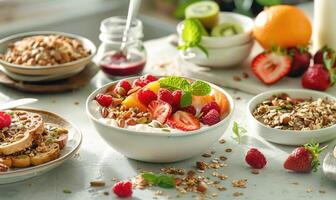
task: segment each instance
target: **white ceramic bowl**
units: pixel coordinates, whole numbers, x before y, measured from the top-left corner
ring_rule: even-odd
[[[254,43],[254,39],[244,44],[230,47],[220,48],[207,48],[209,56],[208,57],[202,52],[198,49],[194,48],[190,49],[187,51],[179,51],[180,55],[182,59],[193,63],[198,65],[205,66],[213,68],[230,68],[238,65],[248,58],[248,57],[251,52]]]
[[[72,73],[73,71],[78,73],[85,68],[86,65],[90,63],[92,59],[96,52],[96,48],[94,44],[89,40],[83,37],[77,35],[60,32],[48,31],[37,31],[35,32],[31,32],[16,34],[5,38],[0,40],[0,52],[5,53],[9,44],[22,39],[26,37],[38,35],[61,35],[79,40],[83,44],[84,48],[91,51],[91,53],[89,56],[67,63],[49,66],[26,66],[14,64],[0,59],[0,63],[6,70],[16,74],[27,75],[54,75],[63,74],[66,72]]]
[[[226,22],[233,22],[237,23],[241,25],[244,31],[244,32],[236,35],[223,37],[214,37],[204,36],[203,35],[201,44],[205,47],[210,48],[217,48],[230,47],[238,45],[244,44],[252,40],[253,40],[252,32],[254,24],[254,20],[246,16],[240,14],[229,12],[221,12],[219,16],[219,24]],[[179,36],[180,39],[181,37],[182,31],[184,27],[183,22],[182,20],[177,26],[177,32]]]
[[[247,109],[247,113],[249,126],[249,130],[252,130],[265,139],[271,142],[280,144],[291,145],[302,145],[313,141],[320,143],[328,141],[336,137],[336,125],[331,126],[326,128],[315,130],[304,131],[282,130],[277,129],[269,127],[263,124],[257,120],[253,117],[252,113],[258,104],[275,94],[283,93],[287,93],[290,97],[299,98],[312,98],[315,100],[319,98],[326,97],[330,99],[336,100],[334,96],[321,92],[311,90],[299,89],[280,89],[278,90],[273,90],[262,93],[256,96],[249,101]]]
[[[170,133],[154,132],[138,132],[108,125],[98,120],[93,108],[90,105],[98,93],[105,92],[107,88],[118,82],[112,82],[94,91],[88,98],[86,104],[86,112],[100,136],[113,148],[127,157],[133,159],[147,162],[164,163],[184,160],[200,154],[205,151],[222,136],[229,125],[234,108],[234,103],[232,97],[225,91],[219,87],[212,84],[210,84],[213,88],[225,94],[229,100],[230,106],[230,114],[224,119],[218,123],[210,127],[205,129],[187,132]],[[128,80],[133,80],[136,78],[129,78]]]

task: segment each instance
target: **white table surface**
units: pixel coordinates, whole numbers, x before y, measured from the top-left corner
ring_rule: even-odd
[[[163,167],[173,166],[189,169],[194,169],[195,162],[199,160],[210,160],[199,156],[182,162],[169,164],[149,164],[128,159],[105,144],[93,127],[85,113],[85,101],[87,96],[96,88],[110,81],[100,72],[87,86],[78,91],[61,94],[36,95],[22,93],[0,86],[0,93],[14,99],[25,97],[39,98],[39,102],[32,106],[58,113],[79,126],[83,133],[83,142],[79,155],[58,168],[46,174],[23,182],[5,185],[0,185],[0,200],[24,200],[28,199],[41,200],[49,199],[54,200],[73,199],[77,200],[94,199],[115,199],[115,196],[111,193],[111,187],[114,183],[113,178],[128,179],[138,174],[139,170],[158,171]],[[294,148],[269,143],[255,136],[254,130],[248,130],[248,134],[242,139],[242,144],[238,145],[231,137],[231,127],[224,133],[223,138],[228,142],[224,144],[214,144],[208,151],[215,150],[217,156],[224,155],[229,158],[226,162],[228,166],[220,169],[219,172],[228,175],[228,179],[220,182],[228,189],[223,192],[212,191],[219,194],[218,199],[253,199],[257,200],[304,199],[324,199],[333,200],[336,196],[336,184],[328,180],[323,176],[321,168],[317,173],[305,174],[290,173],[284,170],[282,165],[288,154]],[[267,166],[257,175],[252,174],[244,161],[245,153],[251,147],[256,147],[264,153],[268,162]],[[247,127],[245,115],[246,104],[252,95],[227,89],[229,93],[235,98],[240,96],[240,100],[235,99],[236,107],[233,119],[243,126]],[[133,199],[153,199],[155,191],[143,190],[134,190]],[[232,188],[231,180],[248,178],[247,189]],[[89,181],[98,179],[106,181],[106,187],[100,188],[90,188]],[[163,190],[165,194],[158,199],[176,198],[176,190]],[[195,199],[190,195],[186,195],[177,199]],[[243,196],[237,197],[233,196],[233,192],[242,192]],[[233,148],[233,153],[225,153],[224,148]],[[331,141],[327,150],[331,150],[336,141]],[[67,194],[63,193],[63,189],[70,189],[73,193]],[[110,192],[108,196],[103,195],[105,191]],[[149,57],[153,56],[155,52],[150,52]],[[211,170],[207,170],[210,177]]]

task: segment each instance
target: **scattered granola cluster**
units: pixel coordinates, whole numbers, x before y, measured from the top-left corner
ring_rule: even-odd
[[[295,99],[290,97],[286,94],[278,94],[280,95],[275,95],[269,99],[266,100],[257,106],[253,112],[253,116],[258,120],[264,124],[270,127],[278,129],[287,130],[296,130],[300,131],[309,130],[314,130],[328,127],[334,125],[336,122],[336,102],[327,98],[327,97],[316,99],[318,100],[308,99]]]

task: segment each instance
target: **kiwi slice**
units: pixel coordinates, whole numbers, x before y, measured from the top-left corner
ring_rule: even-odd
[[[225,22],[225,23],[220,24],[214,27],[211,32],[211,36],[216,37],[222,37],[231,36],[242,33],[243,31],[243,29],[241,25],[237,23],[229,23]]]
[[[200,20],[200,21],[206,29],[210,30],[218,24],[219,18],[219,7],[217,3],[212,1],[200,1],[202,2],[197,2],[190,5],[186,8],[185,13],[186,18],[194,18]]]

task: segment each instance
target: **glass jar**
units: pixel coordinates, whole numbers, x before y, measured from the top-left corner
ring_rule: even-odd
[[[141,21],[135,18],[132,22],[131,27],[127,34],[127,39],[123,51],[119,51],[122,44],[123,36],[125,29],[126,21],[126,17],[117,16],[115,17],[107,18],[101,22],[99,39],[102,43],[99,47],[97,54],[97,59],[98,63],[101,68],[107,75],[114,76],[128,76],[140,74],[143,70],[145,66],[146,60],[146,52],[142,42],[143,36],[143,26]]]

